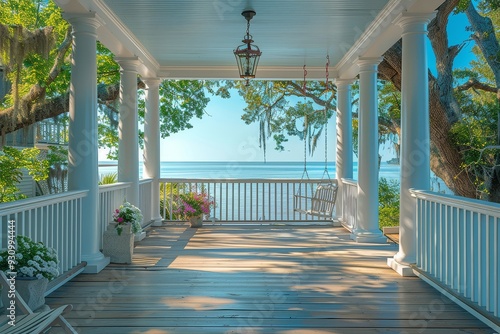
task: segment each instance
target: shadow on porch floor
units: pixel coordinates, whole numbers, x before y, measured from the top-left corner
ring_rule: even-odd
[[[80,275],[50,295],[46,300],[51,306],[72,303],[75,309],[66,317],[80,333],[137,333],[160,334],[175,333],[198,334],[221,333],[290,334],[359,333],[494,333],[491,329],[417,278],[402,278],[386,266],[386,258],[395,255],[397,245],[356,244],[350,240],[348,232],[342,228],[319,226],[207,226],[194,230],[184,225],[166,225],[150,229],[147,238],[136,245],[133,265],[111,265],[97,275]]]

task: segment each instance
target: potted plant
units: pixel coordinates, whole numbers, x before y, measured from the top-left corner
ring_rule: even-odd
[[[196,192],[191,192],[187,193],[178,195],[177,208],[173,211],[180,216],[190,221],[192,227],[201,227],[203,220],[203,216],[209,214],[211,210],[215,205],[215,200],[207,194],[203,192],[200,193]]]
[[[114,211],[113,216],[113,221],[116,223],[114,227],[120,236],[124,228],[131,231],[134,234],[142,230],[141,224],[143,217],[140,209],[133,205],[128,202],[124,202],[121,206]]]
[[[140,209],[128,202],[124,202],[119,208],[115,209],[112,215],[113,219],[113,222],[109,223],[107,231],[104,232],[103,239],[103,252],[105,256],[109,256],[112,263],[132,263],[132,259],[134,243],[134,235],[142,230],[141,223],[143,216]]]
[[[32,310],[36,310],[45,304],[45,292],[49,281],[59,276],[58,263],[59,263],[56,252],[53,248],[48,247],[41,242],[35,242],[26,236],[18,235],[16,238],[16,246],[14,250],[2,250],[0,253],[0,270],[4,271],[10,277],[16,275],[16,289]],[[4,306],[6,301],[4,300]]]

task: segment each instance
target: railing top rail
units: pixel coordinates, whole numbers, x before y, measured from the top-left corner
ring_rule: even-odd
[[[414,189],[410,189],[410,193],[416,198],[435,202],[454,206],[471,211],[475,211],[487,214],[496,217],[500,217],[500,203],[487,202],[485,201],[458,196],[445,194],[436,193],[431,191],[418,190]]]
[[[18,212],[29,210],[38,207],[45,206],[62,202],[80,198],[87,196],[88,190],[82,190],[80,191],[73,191],[65,192],[57,194],[52,194],[34,197],[11,202],[3,203],[0,204],[0,215],[5,215]]]
[[[357,186],[357,180],[346,178],[342,178],[341,180],[343,184],[355,186]]]
[[[117,182],[117,183],[101,185],[99,185],[99,193],[103,193],[104,192],[117,190],[129,188],[130,187],[132,183],[130,182]]]
[[[139,180],[139,184],[146,184],[151,183],[153,182],[153,178],[144,178]]]
[[[263,179],[251,178],[159,178],[160,182],[183,183],[298,183],[302,182],[307,183],[318,183],[324,181],[324,179],[291,179],[267,178]],[[337,184],[337,179],[331,179],[331,183]]]

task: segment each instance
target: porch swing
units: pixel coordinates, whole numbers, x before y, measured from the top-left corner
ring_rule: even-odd
[[[304,168],[297,192],[294,196],[294,211],[299,213],[322,218],[331,219],[332,217],[338,190],[338,186],[331,180],[328,170],[328,151],[327,147],[328,137],[328,123],[327,106],[325,106],[324,114],[326,119],[325,124],[325,168],[321,180],[317,185],[315,191],[313,188],[311,183],[311,191],[308,192],[307,185],[310,179],[307,169],[307,155],[305,135],[304,136]],[[306,93],[306,78],[307,72],[304,64],[304,81],[303,86],[304,98]],[[329,58],[327,55],[326,72],[326,88],[328,91],[328,72]],[[307,115],[304,115],[306,125],[307,123]]]

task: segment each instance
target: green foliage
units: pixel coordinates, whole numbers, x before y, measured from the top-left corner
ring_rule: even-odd
[[[114,173],[110,173],[101,175],[100,182],[99,180],[99,185],[113,184],[117,182],[118,178],[118,174],[116,172]]]
[[[48,146],[49,150],[46,157],[47,163],[48,161],[49,166],[67,166],[68,162],[68,149],[62,146]]]
[[[179,184],[165,183],[160,183],[160,213],[164,219],[171,220],[169,219],[176,220],[181,219],[180,215],[172,211],[176,208],[170,206],[169,203],[173,203],[175,197],[179,195],[183,190],[184,192],[185,187],[179,187]]]
[[[384,227],[397,226],[399,225],[400,193],[400,189],[399,182],[395,180],[388,180],[384,178],[379,178],[379,226],[381,230]]]
[[[187,80],[168,80],[161,83],[160,88],[160,117],[161,123],[160,130],[162,139],[172,134],[186,129],[193,128],[189,120],[194,117],[201,119],[205,113],[205,108],[210,99],[206,96],[203,81]],[[144,110],[140,110],[139,115],[143,120],[144,114]]]
[[[19,64],[18,68],[12,68],[8,76],[9,80],[16,83],[13,90],[1,101],[1,108],[7,108],[13,106],[16,98],[28,92],[33,85],[40,85],[47,88],[45,99],[65,94],[69,87],[71,63],[71,57],[65,57],[61,70],[53,82],[46,86],[48,74],[55,62],[58,49],[68,30],[69,25],[62,17],[60,8],[51,0],[0,0],[0,53],[6,56],[6,49],[2,38],[3,34],[12,35],[8,27],[17,25],[24,31],[37,31],[46,27],[50,27],[51,31],[50,37],[55,41],[54,47],[50,49],[47,58],[43,57],[37,53],[30,52],[26,53],[27,47],[21,47],[15,62]],[[169,135],[192,127],[190,121],[193,117],[202,118],[205,114],[205,109],[209,99],[207,94],[214,94],[229,98],[229,93],[226,88],[213,81],[168,80],[163,82],[160,88],[160,111],[162,139]],[[118,139],[117,130],[119,107],[115,101],[99,101],[99,148],[108,148],[108,159],[117,159]],[[101,43],[97,43],[98,83],[114,87],[120,83],[119,65],[114,61],[114,55],[105,47]],[[140,92],[139,109],[139,120],[143,123],[144,109],[143,92]],[[3,59],[4,66],[7,62]]]
[[[260,146],[266,153],[267,141],[271,138],[275,141],[275,150],[284,151],[288,136],[297,136],[302,140],[306,140],[310,154],[313,154],[316,144],[322,133],[326,121],[334,115],[335,107],[335,93],[331,86],[327,90],[324,82],[318,81],[307,82],[304,96],[303,81],[267,81],[251,80],[248,86],[241,82],[226,82],[226,89],[236,88],[247,104],[241,119],[247,124],[255,123],[259,124],[259,136]]]
[[[99,121],[98,124],[98,144],[99,148],[108,148],[107,159],[112,160],[118,160],[118,150],[119,142],[117,126],[117,120],[114,122],[112,117],[118,118],[118,114],[112,114],[108,117],[102,115],[98,116]]]
[[[98,78],[98,82],[103,83],[108,85],[112,85],[120,81],[119,65],[114,59],[114,55],[105,46],[98,42],[97,45],[97,56]]]
[[[461,148],[462,154],[462,170],[467,173],[477,187],[479,193],[487,194],[488,190],[486,181],[491,173],[491,167],[496,164],[496,156],[498,153],[498,148],[488,148],[497,145],[497,109],[495,104],[490,102],[478,103],[459,95],[459,100],[461,102],[463,113],[461,118],[453,124],[450,133],[450,138]]]
[[[483,11],[488,13],[500,9],[500,0],[475,0],[474,3],[477,3],[479,9]],[[461,12],[465,11],[471,1],[472,0],[460,0],[459,3],[455,9],[455,12]]]
[[[4,64],[10,64],[7,69],[9,79],[16,84],[17,96],[21,96],[29,91],[30,87],[35,84],[44,86],[48,74],[54,63],[58,47],[64,38],[69,25],[62,17],[60,8],[55,5],[53,1],[29,0],[9,0],[1,2],[0,11],[0,23],[10,28],[9,36],[0,36],[2,48],[0,58]],[[46,97],[54,96],[67,89],[69,81],[69,74],[66,70],[61,73],[51,85],[47,87]],[[3,101],[3,106],[7,107],[13,104],[16,93],[14,89]],[[55,42],[55,47],[48,50],[47,55],[43,51],[47,45],[51,46],[51,42],[40,38],[43,33],[51,40]],[[25,35],[30,35],[29,40],[16,34],[14,29],[22,29]],[[50,30],[44,29],[50,26]]]
[[[22,169],[26,168],[35,181],[38,181],[46,179],[48,175],[48,161],[39,159],[39,155],[40,151],[36,148],[28,148],[20,150],[10,147],[3,147],[2,151],[0,151],[0,175],[3,175],[0,179],[0,202],[8,202],[26,197],[19,193],[18,185],[22,178]]]

